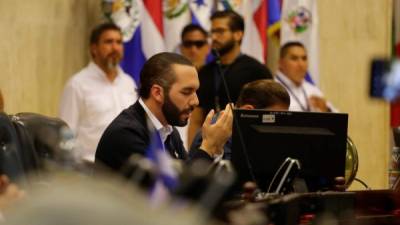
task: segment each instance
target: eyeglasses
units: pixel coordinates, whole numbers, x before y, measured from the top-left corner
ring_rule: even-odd
[[[199,40],[195,41],[189,40],[185,40],[187,41],[183,41],[182,44],[185,48],[189,48],[193,46],[197,47],[195,48],[200,48],[204,46],[206,43],[207,45],[207,41],[205,40]]]

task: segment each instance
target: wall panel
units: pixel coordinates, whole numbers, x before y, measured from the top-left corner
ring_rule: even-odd
[[[3,39],[0,43],[0,65],[2,69],[0,77],[0,86],[5,99],[5,109],[9,114],[23,111],[40,113],[53,116],[57,115],[59,98],[66,79],[88,62],[89,57],[87,45],[90,28],[101,19],[100,6],[100,1],[96,0],[38,0],[24,1],[0,0],[0,35]]]
[[[358,148],[360,163],[358,177],[375,189],[387,187],[388,181],[389,139],[389,108],[387,103],[371,99],[368,95],[369,85],[369,63],[374,56],[390,56],[390,32],[391,0],[353,0],[349,1],[339,0],[330,0],[328,1],[318,1],[320,24],[320,72],[321,80],[320,87],[329,99],[343,112],[349,113],[349,133]],[[363,188],[358,184],[354,184],[351,188],[356,189]]]

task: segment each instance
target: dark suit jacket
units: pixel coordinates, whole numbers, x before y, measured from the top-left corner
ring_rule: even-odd
[[[97,147],[95,158],[95,162],[96,164],[100,163],[108,166],[115,170],[119,170],[133,153],[144,155],[150,143],[150,132],[147,126],[147,115],[140,103],[138,101],[126,109],[119,114],[106,129],[101,138]],[[170,137],[168,145],[170,146],[170,155],[174,158],[185,160],[187,159],[187,154],[185,150],[179,134],[176,128],[174,127]],[[202,158],[210,160],[208,154],[203,151],[199,150],[199,152],[192,157],[195,158]]]

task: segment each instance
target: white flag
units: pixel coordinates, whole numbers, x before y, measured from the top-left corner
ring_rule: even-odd
[[[218,10],[224,10],[231,9],[235,11],[243,17],[245,24],[245,28],[244,35],[241,46],[241,51],[244,53],[249,55],[258,60],[262,63],[265,63],[265,54],[266,38],[265,34],[266,30],[266,0],[244,0],[240,1],[230,0],[223,1],[218,1]]]
[[[317,0],[284,0],[283,3],[281,21],[281,45],[282,45],[290,41],[298,41],[304,44],[306,48],[308,53],[309,65],[309,72],[311,76],[313,82],[318,86],[319,80],[319,71],[318,67],[319,63],[318,56],[319,58],[318,22],[317,7]]]
[[[181,32],[184,27],[191,22],[191,17],[189,7],[189,0],[184,0],[182,1],[165,1],[163,6],[164,12],[164,37],[166,46],[166,50],[172,52],[178,52],[179,48],[179,45],[181,41]]]

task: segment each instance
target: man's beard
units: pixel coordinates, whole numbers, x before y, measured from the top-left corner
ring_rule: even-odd
[[[230,40],[224,44],[220,45],[222,46],[218,48],[216,48],[219,54],[222,56],[226,54],[231,51],[234,47],[235,46],[235,42],[234,39],[232,39]]]
[[[106,62],[106,65],[109,70],[113,70],[117,68],[120,62],[122,57],[117,55],[117,53],[113,53],[111,54],[107,57],[105,58]]]
[[[117,68],[118,62],[117,64],[114,60],[110,59],[108,60],[107,61],[107,69],[110,70],[115,70]]]
[[[188,122],[188,118],[184,120],[182,120],[180,119],[180,115],[184,113],[188,113],[194,109],[193,107],[180,111],[178,107],[172,102],[168,95],[169,94],[166,94],[165,101],[162,107],[162,111],[169,125],[176,126],[186,126]]]

